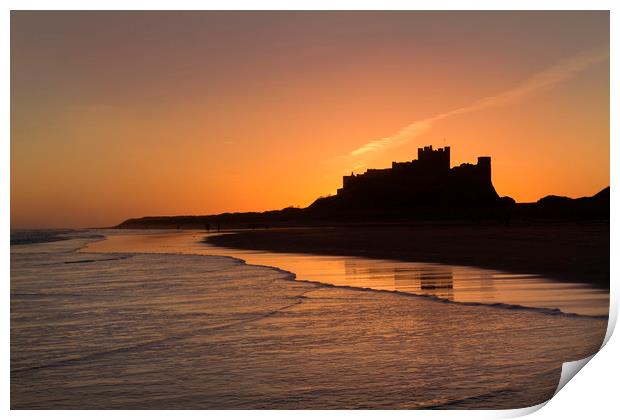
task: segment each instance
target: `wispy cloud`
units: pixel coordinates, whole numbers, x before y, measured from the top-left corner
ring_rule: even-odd
[[[371,141],[349,153],[350,157],[357,157],[375,152],[402,145],[411,141],[430,130],[435,123],[453,116],[474,112],[516,102],[534,93],[552,88],[558,84],[570,79],[580,72],[607,59],[609,55],[609,47],[605,46],[578,54],[553,66],[533,75],[514,87],[499,94],[482,98],[466,106],[455,109],[424,119],[413,122],[391,136]]]

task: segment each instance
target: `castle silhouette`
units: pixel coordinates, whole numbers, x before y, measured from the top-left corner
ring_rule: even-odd
[[[434,149],[431,145],[418,149],[418,159],[407,162],[393,162],[391,168],[379,169],[369,169],[363,174],[343,175],[343,186],[337,190],[337,195],[318,199],[311,207],[320,208],[329,207],[367,209],[401,209],[415,207],[423,207],[434,208],[450,206],[464,207],[487,207],[499,204],[500,199],[491,181],[491,158],[487,156],[478,157],[477,164],[464,163],[451,169],[450,162],[450,146]]]
[[[573,198],[556,196],[547,196],[534,203],[516,203],[510,196],[499,197],[492,183],[491,172],[491,158],[487,156],[478,157],[476,164],[464,163],[455,167],[450,168],[450,147],[435,149],[428,146],[418,149],[417,159],[407,162],[393,162],[391,168],[379,169],[369,169],[363,174],[344,175],[342,188],[338,189],[336,195],[319,198],[306,208],[288,207],[283,209],[262,212],[228,213],[198,216],[153,216],[125,220],[116,228],[207,228],[218,226],[224,229],[275,226],[301,226],[325,223],[387,222],[413,220],[499,220],[508,225],[510,220],[524,220],[530,223],[534,220],[609,220],[610,204],[610,190],[608,186],[592,197]]]

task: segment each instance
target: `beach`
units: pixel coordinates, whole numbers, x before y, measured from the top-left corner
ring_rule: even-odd
[[[313,228],[267,229],[240,232],[217,236],[209,236],[206,240],[218,246],[282,252],[298,252],[328,255],[343,255],[411,261],[454,264],[518,272],[537,273],[550,278],[568,282],[587,283],[603,289],[609,289],[609,223],[556,223],[521,225],[508,227],[497,224],[421,224],[360,226]]]
[[[18,409],[56,408],[69,409],[238,408],[322,409],[335,408],[386,408],[495,409],[528,407],[548,400],[555,392],[563,362],[585,358],[600,349],[608,319],[517,307],[490,305],[466,305],[400,293],[342,287],[296,280],[295,274],[278,268],[247,264],[237,258],[208,254],[211,248],[201,249],[200,232],[105,232],[106,240],[101,232],[63,241],[13,246],[11,250],[11,408]],[[141,252],[127,252],[137,236],[147,238]],[[174,245],[173,238],[196,238],[182,249]],[[206,255],[193,254],[198,248]]]

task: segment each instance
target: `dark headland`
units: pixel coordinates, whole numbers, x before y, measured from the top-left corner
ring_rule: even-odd
[[[335,255],[347,255],[480,266],[515,272],[543,274],[559,280],[588,283],[605,288],[609,288],[609,240],[610,193],[609,186],[591,197],[572,198],[549,195],[533,203],[516,203],[511,197],[500,197],[491,182],[491,157],[479,157],[477,163],[450,167],[450,147],[434,150],[431,146],[418,149],[418,159],[408,162],[393,162],[391,169],[368,169],[364,174],[343,176],[343,185],[334,196],[319,198],[307,208],[288,208],[273,211],[196,216],[143,217],[124,221],[117,228],[156,228],[222,230],[247,229],[237,233],[210,237],[207,241],[220,246],[286,252],[302,252]]]

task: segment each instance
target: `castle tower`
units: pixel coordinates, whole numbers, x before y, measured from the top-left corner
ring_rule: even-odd
[[[422,148],[418,148],[418,159],[419,165],[423,170],[440,171],[448,171],[450,168],[450,147],[448,146],[434,150],[432,145]]]
[[[487,156],[478,157],[477,163],[481,176],[485,183],[491,184],[491,157]]]

